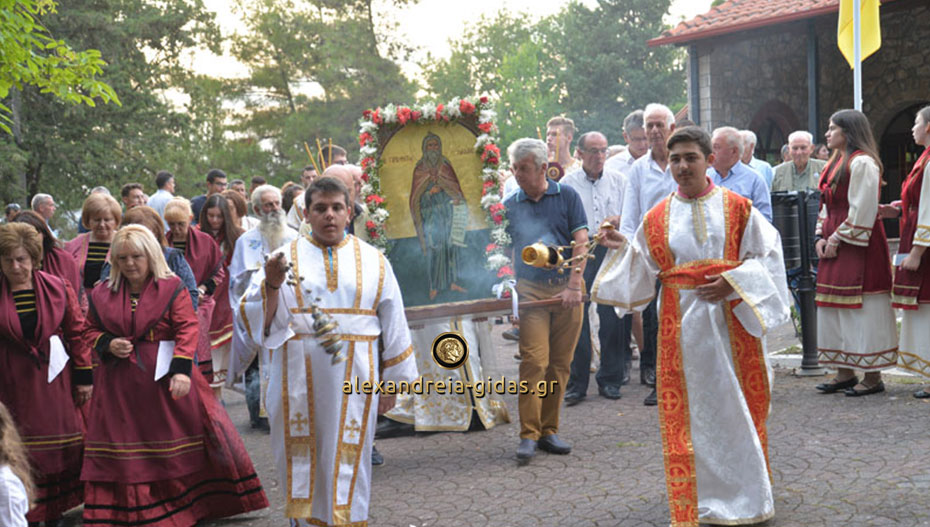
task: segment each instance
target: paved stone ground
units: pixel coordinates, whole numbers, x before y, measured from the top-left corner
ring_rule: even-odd
[[[482,432],[425,434],[377,441],[387,463],[374,469],[370,525],[395,527],[494,526],[603,526],[648,527],[669,525],[657,409],[641,405],[649,390],[639,384],[634,370],[634,384],[624,387],[621,401],[609,401],[597,396],[593,379],[587,401],[562,411],[561,437],[575,446],[572,455],[556,456],[540,452],[529,467],[516,467],[514,455],[518,435],[516,396],[506,398],[513,423]],[[780,368],[776,378],[769,429],[777,516],[764,525],[771,527],[828,526],[874,527],[883,526],[911,527],[930,525],[930,471],[927,453],[930,448],[930,431],[927,426],[930,405],[909,396],[919,387],[913,378],[886,376],[887,393],[854,399],[840,395],[818,395],[812,386],[825,378],[799,378]],[[285,526],[282,491],[273,470],[268,436],[249,430],[243,396],[226,392],[229,413],[242,434],[272,503],[271,509],[211,524],[247,527]],[[487,358],[489,373],[517,378],[516,344],[500,339],[503,326],[495,327],[496,356]],[[770,339],[771,350],[798,343],[789,324]],[[68,517],[79,518],[77,510]]]

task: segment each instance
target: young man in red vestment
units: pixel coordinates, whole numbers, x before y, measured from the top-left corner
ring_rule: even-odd
[[[779,233],[747,199],[713,183],[705,173],[713,160],[710,138],[705,130],[692,126],[677,129],[668,140],[669,168],[679,188],[648,211],[630,241],[616,230],[601,230],[605,245],[615,250],[608,253],[591,290],[592,302],[614,305],[619,314],[644,309],[656,295],[656,278],[662,283],[659,322],[657,389],[669,505],[673,527],[696,527],[700,524],[738,525],[762,522],[775,514],[768,461],[766,424],[770,403],[771,370],[766,362],[763,335],[769,330],[789,320],[788,297]]]

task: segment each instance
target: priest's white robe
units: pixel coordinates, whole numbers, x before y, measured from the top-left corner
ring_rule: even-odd
[[[238,378],[248,367],[259,353],[260,370],[267,364],[268,350],[258,353],[263,350],[248,338],[239,308],[241,299],[249,285],[253,274],[264,266],[264,256],[297,238],[297,232],[287,227],[279,246],[273,246],[263,237],[258,226],[245,232],[238,238],[228,270],[230,283],[229,292],[229,300],[233,315],[233,331],[227,379],[227,386],[232,386]],[[267,384],[268,375],[261,375],[262,383],[262,401]]]
[[[677,192],[650,210],[634,236],[623,248],[609,252],[592,288],[592,301],[616,306],[619,315],[644,309],[655,295],[656,277],[663,283],[661,288],[657,387],[672,525],[695,527],[700,523],[730,525],[760,522],[774,516],[765,424],[769,410],[772,373],[764,355],[763,333],[789,320],[789,303],[779,234],[749,201],[721,187],[714,187],[699,198],[687,199]],[[695,286],[708,283],[704,275],[722,274],[735,291],[727,301],[712,304],[697,297]]]
[[[440,321],[433,320],[411,328],[414,353],[420,375],[424,380],[460,382],[464,384],[487,380],[491,369],[486,369],[484,358],[494,353],[491,339],[491,328],[488,320],[456,317]],[[510,422],[509,412],[500,394],[487,392],[484,388],[467,390],[463,393],[428,393],[399,395],[396,406],[384,415],[389,418],[401,422],[414,425],[416,431],[468,431],[474,410],[485,429]],[[437,365],[432,355],[432,345],[437,336],[445,332],[456,332],[466,340],[469,348],[468,358],[462,366],[453,370],[445,369]]]
[[[353,392],[344,388],[382,381],[416,381],[418,374],[400,290],[389,262],[378,250],[348,234],[340,244],[330,248],[317,245],[313,240],[302,236],[281,249],[288,262],[294,262],[303,280],[300,289],[284,284],[279,292],[277,311],[267,335],[262,334],[265,304],[263,270],[256,272],[240,305],[249,336],[259,345],[272,350],[271,375],[266,402],[277,469],[286,494],[286,514],[295,524],[324,526],[367,525],[371,472],[371,451],[376,421],[379,395]],[[323,310],[337,321],[346,361],[333,365],[314,335],[309,305],[318,296]]]

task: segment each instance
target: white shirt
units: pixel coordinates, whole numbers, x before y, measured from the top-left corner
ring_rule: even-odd
[[[636,160],[630,169],[624,194],[620,232],[628,238],[632,237],[641,223],[646,213],[663,199],[677,190],[678,186],[671,174],[668,164],[664,172],[653,158],[650,149],[646,154]]]
[[[147,205],[157,211],[163,217],[166,204],[174,197],[173,194],[163,189],[159,189],[148,201]]]
[[[604,166],[605,170],[609,170],[621,173],[626,177],[629,173],[635,160],[629,152],[629,150],[626,150],[618,154],[607,159]]]
[[[2,465],[0,468],[0,526],[7,527],[27,527],[28,523],[26,519],[26,514],[29,508],[28,500],[24,485],[21,481],[12,471],[8,465]]]
[[[148,201],[147,205],[155,210],[163,219],[166,205],[174,197],[172,193],[160,188]],[[166,221],[164,224],[167,232],[168,227]]]
[[[577,191],[582,201],[587,218],[590,231],[595,232],[607,217],[619,216],[622,210],[624,191],[626,180],[623,174],[609,169],[605,166],[600,177],[595,180],[590,179],[582,168],[577,169],[563,178],[560,182],[565,184]]]

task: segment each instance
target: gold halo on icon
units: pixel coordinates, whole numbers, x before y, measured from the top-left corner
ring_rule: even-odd
[[[441,367],[447,369],[456,369],[466,362],[468,354],[468,346],[466,341],[461,334],[453,332],[446,332],[437,336],[432,343],[432,356],[434,361]]]

